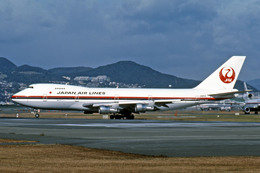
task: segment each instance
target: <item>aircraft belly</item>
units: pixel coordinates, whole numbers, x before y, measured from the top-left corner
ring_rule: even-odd
[[[81,105],[83,104],[78,102],[67,100],[48,100],[44,101],[41,99],[37,100],[33,99],[35,100],[27,100],[29,101],[24,103],[20,101],[18,103],[22,104],[23,105],[35,108],[46,109],[64,109],[71,110],[69,109],[76,110],[87,110]]]

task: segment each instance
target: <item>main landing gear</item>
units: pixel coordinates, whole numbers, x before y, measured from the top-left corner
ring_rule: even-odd
[[[112,114],[111,116],[110,114],[110,119],[134,119],[134,115],[132,114],[126,114],[128,115],[122,114]]]

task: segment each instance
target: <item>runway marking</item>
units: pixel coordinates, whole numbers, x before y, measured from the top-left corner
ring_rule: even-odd
[[[151,127],[149,128],[158,127],[193,127],[191,128],[197,127],[201,128],[202,127],[259,127],[260,125],[260,123],[234,123],[226,122],[217,123],[219,122],[213,123],[198,123],[194,122],[190,123],[183,123],[176,122],[172,123],[100,123],[82,124],[54,124],[57,126],[64,126],[83,127],[96,127],[121,128],[137,128],[146,127],[144,128]]]
[[[70,122],[75,122],[75,120],[45,119],[40,120],[36,119],[2,119],[2,121],[0,121],[0,125],[4,127],[5,126],[21,126],[25,127],[26,126],[30,127],[35,126],[50,126],[55,127],[53,126],[75,127],[94,127],[117,128],[156,128],[154,127],[163,128],[176,128],[180,127],[194,128],[198,127],[199,128],[204,127],[208,128],[209,127],[260,127],[260,123],[256,122],[181,122],[175,121],[153,120],[135,120],[131,121],[123,120],[119,121],[101,120],[97,121],[89,120],[77,120],[75,124]],[[52,123],[49,122],[54,122]]]

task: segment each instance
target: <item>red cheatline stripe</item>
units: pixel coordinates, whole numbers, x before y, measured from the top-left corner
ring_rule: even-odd
[[[14,95],[13,97],[12,95],[12,99],[109,99],[130,100],[138,99],[147,100],[151,100],[149,99],[156,100],[162,100],[175,99],[192,100],[222,100],[227,98],[213,98],[203,97],[199,98],[195,97],[137,97],[139,96],[133,97],[128,97],[124,96],[120,97],[110,96],[18,96]]]

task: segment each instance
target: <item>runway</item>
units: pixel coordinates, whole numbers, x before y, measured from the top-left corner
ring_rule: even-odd
[[[99,120],[77,119],[36,119],[32,118],[24,119],[0,118],[0,138],[28,140],[39,141],[40,144],[66,144],[93,148],[104,149],[133,153],[149,155],[158,155],[178,157],[199,156],[260,156],[260,123],[240,123],[218,122],[196,122],[149,120]]]

